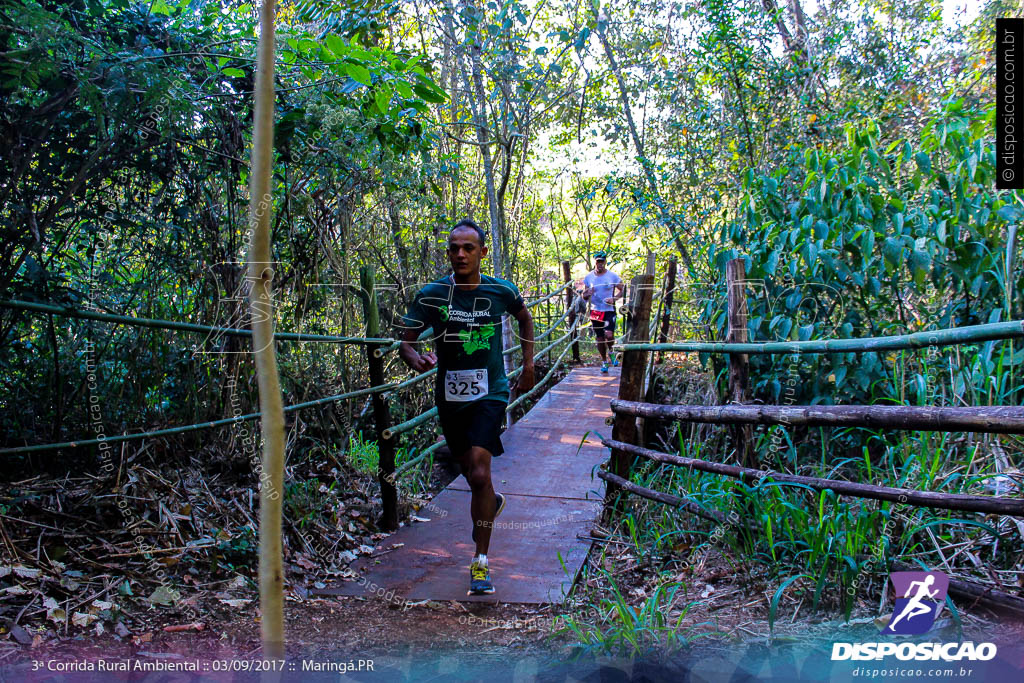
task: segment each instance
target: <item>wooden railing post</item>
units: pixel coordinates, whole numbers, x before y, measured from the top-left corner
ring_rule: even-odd
[[[373,393],[372,401],[379,456],[377,473],[381,491],[382,505],[382,514],[377,525],[383,530],[392,531],[398,529],[397,512],[397,492],[395,476],[394,440],[385,438],[384,433],[390,426],[390,416],[386,400],[381,392]],[[375,274],[373,266],[362,266],[360,270],[360,282],[366,329],[366,336],[372,338],[380,336],[379,314],[375,286]],[[371,386],[384,385],[384,359],[376,357],[374,351],[379,345],[369,343],[366,348]]]
[[[664,284],[663,301],[663,309],[660,334],[659,333],[658,343],[667,343],[671,319],[671,311],[673,300],[677,267],[677,259],[673,256],[668,263]],[[664,356],[664,351],[659,351],[657,361],[659,363],[663,362]]]
[[[568,324],[570,329],[575,322],[576,318],[576,311],[571,311],[576,293],[574,287],[571,286],[566,288],[566,312],[570,311],[568,319]],[[578,329],[571,335],[573,361],[577,363],[580,362],[580,355],[578,339]],[[568,284],[572,279],[571,275],[570,262],[567,260],[562,261],[563,281]]]
[[[627,331],[626,343],[648,342],[649,328],[654,282],[653,259],[649,259],[645,273],[632,279],[631,324]],[[645,371],[647,364],[647,350],[623,352],[618,399],[638,401],[642,395]],[[612,433],[614,440],[636,445],[638,438],[637,419],[632,416],[615,414]],[[616,449],[611,452],[610,473],[629,480],[632,456]],[[615,514],[614,503],[621,487],[611,482],[606,482],[606,514]]]
[[[552,298],[548,298],[545,303],[546,315],[546,321],[545,330],[550,328],[552,324],[553,318],[552,312],[553,300]],[[551,295],[551,285],[548,281],[545,285],[545,292],[544,296],[547,297]],[[550,367],[552,363],[551,351],[549,349],[547,356],[548,366]]]
[[[744,343],[748,341],[747,314],[747,304],[745,296],[745,262],[741,257],[728,261],[726,265],[728,332],[725,341],[735,343]],[[729,366],[727,403],[744,404],[748,402],[749,358],[747,354],[731,353],[729,357]],[[745,466],[755,468],[757,464],[753,450],[751,424],[734,425],[731,430],[739,462]]]

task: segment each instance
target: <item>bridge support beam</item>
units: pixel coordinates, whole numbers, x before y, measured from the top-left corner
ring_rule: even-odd
[[[654,274],[653,259],[649,259],[645,273],[634,278],[632,282],[631,317],[626,342],[646,341],[650,328],[650,321],[654,284]],[[620,400],[638,401],[644,390],[644,378],[648,357],[646,351],[627,351],[623,353],[618,396]],[[635,416],[615,413],[612,434],[614,440],[636,445],[638,438],[637,422]],[[612,449],[609,472],[628,481],[634,456],[619,449]],[[606,483],[605,520],[619,513],[620,485],[609,479]]]

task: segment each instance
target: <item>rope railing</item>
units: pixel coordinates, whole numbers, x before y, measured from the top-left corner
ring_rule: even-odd
[[[526,308],[531,308],[544,302],[547,301],[563,292],[568,287],[574,283],[571,281],[566,282],[555,290],[539,299],[533,300],[526,303]]]
[[[189,432],[252,420],[261,417],[260,413],[249,414],[183,426],[133,434],[127,434],[101,438],[0,449],[0,456],[44,451],[65,448],[131,441],[141,439]],[[397,386],[394,382],[367,388],[284,407],[284,412],[290,412],[322,404],[393,389]]]
[[[561,364],[564,357],[571,348],[571,344],[567,344],[563,350],[544,377],[540,381],[536,382],[533,388],[518,397],[506,405],[506,413],[510,412],[517,406],[532,395],[543,386],[544,386]],[[570,331],[575,329],[576,325],[575,322]]]
[[[0,302],[0,307],[5,307],[135,326],[252,337],[251,330],[216,327],[196,324],[102,313],[40,303],[8,300]],[[249,414],[175,427],[107,437],[0,449],[0,456],[34,453],[62,449],[132,441],[208,429],[253,420],[260,417],[260,413]],[[417,384],[436,374],[437,367],[400,382],[392,382],[284,407],[286,413],[324,404],[376,393],[393,393]],[[292,333],[275,333],[275,339],[294,341],[320,341],[340,343],[387,344],[374,350],[374,356],[379,357],[388,350],[399,347],[401,341],[388,338],[368,338]],[[384,438],[392,438],[437,416],[436,407],[384,431]],[[550,378],[565,356],[568,344],[545,377],[529,392],[517,398],[507,411],[532,394]],[[568,331],[535,354],[542,355],[572,335],[579,325],[578,318]],[[571,313],[571,307],[552,326],[534,340],[540,341],[558,329]],[[566,283],[562,287],[532,304],[540,303],[562,293],[571,283]],[[441,446],[439,442],[416,457],[416,462]],[[513,380],[522,370],[521,364],[507,376]],[[429,328],[419,335],[419,340],[426,339],[433,330]],[[502,353],[515,352],[517,346]],[[412,466],[408,461],[403,467]]]
[[[74,318],[94,320],[143,327],[235,336],[252,337],[252,331],[238,328],[217,327],[197,324],[103,313],[47,304],[14,300],[0,300],[0,307],[21,310],[28,310]],[[359,344],[390,344],[396,340],[388,338],[369,338],[299,333],[275,332],[274,339],[284,341],[310,341]]]
[[[858,353],[915,349],[1009,339],[1024,338],[1024,320],[1013,321],[918,332],[901,335],[840,339],[779,342],[752,342],[740,343],[718,342],[630,343],[614,346],[616,351],[664,351],[741,354],[801,354],[824,353]]]

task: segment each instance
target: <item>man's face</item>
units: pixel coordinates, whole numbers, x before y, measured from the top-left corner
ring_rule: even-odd
[[[596,259],[595,262],[597,272],[600,273],[604,272],[606,264],[606,259]]]
[[[464,226],[452,231],[449,237],[448,248],[448,255],[453,272],[457,275],[464,276],[479,272],[481,259],[487,254],[487,247],[481,245],[477,230]]]

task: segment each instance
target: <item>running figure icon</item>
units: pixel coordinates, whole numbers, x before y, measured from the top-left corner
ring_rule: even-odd
[[[892,619],[883,629],[884,633],[905,635],[922,634],[931,628],[948,591],[948,577],[941,572],[935,571],[927,572],[914,571],[910,572],[895,572],[890,575],[896,596]]]
[[[929,588],[934,582],[934,576],[929,575],[922,581],[917,581],[911,582],[907,592],[905,598],[909,597],[909,600],[901,613],[893,619],[889,626],[894,630],[897,623],[905,618],[912,619],[917,616],[931,613],[934,606],[926,605],[921,602],[925,597],[930,598],[935,598],[939,592],[938,590],[929,590]],[[918,587],[915,595],[910,595],[915,586]]]

